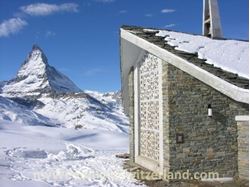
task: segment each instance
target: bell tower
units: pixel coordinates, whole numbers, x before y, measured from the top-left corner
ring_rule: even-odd
[[[219,12],[218,0],[203,0],[203,35],[208,37],[215,38],[223,38],[223,36],[221,24]]]

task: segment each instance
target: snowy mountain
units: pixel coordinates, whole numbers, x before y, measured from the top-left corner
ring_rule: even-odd
[[[34,109],[37,113],[41,114],[50,118],[56,120],[63,126],[73,128],[77,126],[86,129],[99,129],[112,131],[127,132],[128,128],[127,119],[120,109],[120,107],[112,107],[109,105],[102,103],[97,99],[87,94],[82,92],[83,93],[65,94],[56,94],[44,96],[38,99],[38,100],[44,104],[44,106],[35,108]]]
[[[2,91],[3,86],[8,82],[5,81],[0,81],[0,94]]]
[[[12,80],[7,83],[2,89],[3,94],[9,97],[37,96],[38,96],[44,93],[54,92],[57,93],[66,93],[79,92],[81,91],[69,78],[58,71],[53,67],[48,64],[48,60],[42,49],[35,45],[34,45],[31,51],[23,64],[19,70],[16,77]]]
[[[30,53],[13,80],[7,81],[7,83],[0,84],[0,90],[2,86],[2,90],[0,104],[5,110],[0,111],[0,119],[8,120],[12,122],[23,122],[29,125],[42,124],[51,125],[51,121],[55,126],[59,125],[63,127],[82,129],[95,129],[127,133],[128,129],[128,122],[126,117],[123,113],[120,100],[120,92],[115,92],[105,93],[105,94],[92,91],[83,92],[67,77],[48,64],[48,60],[42,49],[36,45],[34,45]]]
[[[128,151],[128,122],[127,118],[124,114],[121,104],[120,92],[101,93],[93,91],[89,91],[83,92],[67,77],[48,64],[48,60],[41,48],[35,45],[13,80],[4,82],[0,82],[0,186],[10,187],[17,186],[48,187],[57,186],[61,187],[66,186],[78,187],[79,186],[96,186],[100,187],[113,186],[129,187],[138,186],[144,186],[134,179],[133,175],[123,168],[123,160],[114,156]]]
[[[0,96],[0,122],[1,120],[10,121],[14,121],[18,124],[40,125],[49,126],[55,126],[55,123],[48,118],[37,113],[31,110],[30,110],[26,107],[15,102],[11,100]]]

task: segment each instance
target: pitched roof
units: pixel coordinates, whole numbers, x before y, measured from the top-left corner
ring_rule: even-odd
[[[239,75],[244,75],[248,74],[248,47],[247,50],[247,58],[246,55],[246,51],[244,54],[245,58],[241,58],[241,63],[245,63],[244,65],[247,66],[247,69],[243,66],[243,70],[238,69],[238,71],[233,71],[232,65],[229,69],[226,65],[221,65],[220,63],[216,63],[216,59],[206,59],[206,55],[203,53],[204,59],[200,58],[201,55],[194,51],[189,51],[182,47],[173,45],[173,44],[177,43],[175,38],[171,37],[168,35],[170,31],[165,32],[160,30],[154,29],[145,29],[141,27],[131,26],[124,26],[121,28],[141,38],[170,52],[183,59],[184,59],[198,67],[236,86],[245,89],[249,89],[249,79]],[[234,55],[228,54],[229,55],[224,54],[225,62],[231,62],[235,61],[235,56],[242,57],[242,54],[235,54],[235,51]],[[225,43],[233,40],[220,40],[221,43]],[[182,40],[184,41],[179,41],[179,43],[183,42],[186,43],[193,41],[188,41]],[[239,41],[235,43],[231,43],[236,45],[244,41]],[[208,38],[202,36],[190,35],[196,37],[202,37],[208,39]],[[235,66],[237,67],[240,65],[235,62]],[[248,41],[243,43],[248,46]],[[213,49],[208,49],[210,53]],[[172,39],[172,43],[168,41]],[[227,45],[228,49],[231,45]],[[212,41],[218,41],[217,39]],[[228,52],[232,52],[230,49]],[[240,49],[239,52],[243,52]],[[177,31],[173,33],[178,33]],[[183,32],[179,34],[184,34]],[[166,34],[167,36],[169,38],[166,38]],[[225,51],[227,49],[224,49],[224,53]],[[233,58],[234,59],[230,59],[230,57]]]

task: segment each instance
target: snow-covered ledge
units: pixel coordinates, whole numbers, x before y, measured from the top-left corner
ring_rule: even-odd
[[[165,61],[171,64],[185,72],[195,77],[201,81],[217,90],[231,98],[236,101],[249,104],[249,90],[238,87],[212,74],[198,67],[184,59],[180,57],[179,57],[172,53],[137,36],[123,29],[121,29],[121,37],[126,40],[138,47],[147,51],[151,53]]]
[[[247,115],[238,115],[240,116],[236,116],[235,119],[237,121],[242,122],[246,121],[245,122],[249,121],[249,116]]]

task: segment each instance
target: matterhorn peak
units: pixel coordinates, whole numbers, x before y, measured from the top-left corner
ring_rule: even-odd
[[[40,95],[44,93],[51,93],[49,92],[58,93],[68,93],[79,92],[81,91],[69,78],[58,71],[53,67],[48,64],[48,60],[45,54],[41,48],[36,44],[32,46],[32,50],[29,54],[24,63],[19,70],[17,74],[16,78],[8,82],[2,89],[2,93],[3,93],[11,97],[11,96],[20,97],[30,95]]]
[[[41,75],[45,74],[46,70],[46,66],[48,65],[48,61],[46,56],[41,48],[36,44],[34,45],[33,45],[32,49],[25,61],[23,65],[21,67],[18,72],[17,77],[24,77],[30,75]]]
[[[41,63],[48,64],[48,60],[42,49],[36,44],[35,43],[32,47],[32,49],[27,58],[26,59],[24,64],[25,64],[31,61],[35,61],[36,63],[40,62]]]
[[[33,44],[32,49],[33,50],[38,50],[42,51],[42,49],[37,45],[39,44]]]
[[[46,57],[41,47],[40,48],[38,44],[33,44],[32,49],[30,53],[30,55],[34,53],[41,54],[39,55],[44,55]]]

